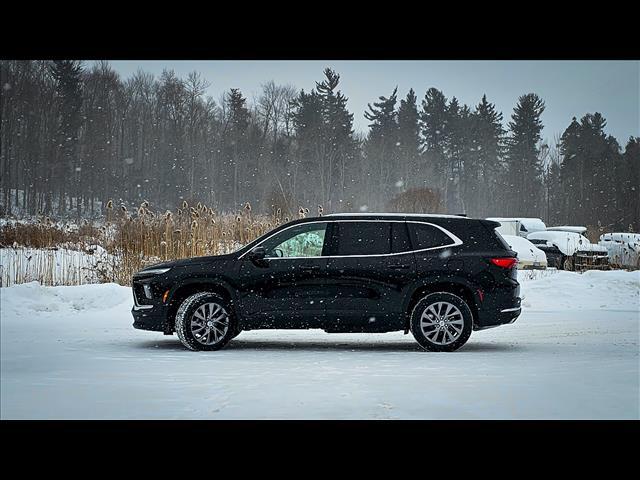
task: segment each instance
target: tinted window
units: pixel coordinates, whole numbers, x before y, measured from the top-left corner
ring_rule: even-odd
[[[327,223],[311,223],[309,224],[302,224],[285,230],[266,240],[261,245],[265,247],[267,257],[274,258],[316,257],[322,255]]]
[[[454,242],[450,237],[437,227],[421,223],[408,223],[409,227],[412,231],[414,247],[417,250],[444,246],[453,244]]]
[[[391,222],[336,222],[334,227],[337,227],[338,236],[337,255],[361,255],[384,254],[390,253],[391,226]]]
[[[408,234],[407,226],[405,222],[392,222],[391,225],[391,249],[392,253],[400,253],[410,251],[412,250]]]

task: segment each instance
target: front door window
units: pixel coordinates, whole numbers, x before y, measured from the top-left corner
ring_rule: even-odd
[[[267,258],[289,258],[312,257],[318,257],[322,256],[324,246],[326,227],[327,223],[322,223],[302,224],[279,233],[268,239],[261,245],[265,247]]]

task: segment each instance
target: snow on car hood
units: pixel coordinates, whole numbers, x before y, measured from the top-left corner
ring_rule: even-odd
[[[502,235],[503,239],[507,242],[511,249],[518,253],[518,260],[525,262],[537,262],[546,264],[547,261],[545,253],[528,240],[520,236],[508,235]]]
[[[599,245],[593,244],[584,236],[574,232],[556,231],[533,232],[527,236],[527,240],[545,240],[549,246],[555,246],[565,255],[569,256],[574,254],[578,251],[586,251],[607,253],[607,249]]]

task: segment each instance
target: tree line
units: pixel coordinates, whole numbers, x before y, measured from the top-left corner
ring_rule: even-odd
[[[258,96],[250,102],[239,89],[231,89],[216,100],[206,94],[211,84],[196,71],[183,78],[166,69],[158,78],[141,70],[125,80],[105,61],[87,65],[77,60],[51,61],[0,61],[1,163],[2,214],[101,216],[109,199],[131,206],[146,200],[163,210],[183,201],[207,203],[220,211],[234,211],[249,201],[255,211],[270,212],[278,209],[293,217],[300,207],[328,212],[402,210],[465,213],[471,216],[536,216],[552,224],[600,225],[612,229],[639,229],[640,138],[631,136],[623,147],[605,131],[606,121],[598,111],[571,121],[566,130],[549,145],[541,137],[544,101],[533,92],[520,96],[508,121],[484,95],[476,105],[468,106],[432,87],[420,99],[413,89],[400,98],[397,89],[369,104],[364,116],[370,122],[367,134],[356,134],[338,73],[327,67],[311,91],[265,82]]]

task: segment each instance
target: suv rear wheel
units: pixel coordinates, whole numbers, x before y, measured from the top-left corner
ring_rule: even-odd
[[[429,351],[455,351],[466,343],[472,333],[473,315],[467,303],[459,296],[446,292],[435,292],[427,295],[416,304],[411,313],[410,324],[412,333],[417,342],[425,349]]]
[[[175,329],[178,337],[185,347],[195,351],[200,350],[210,351],[222,349],[233,337],[237,330],[231,308],[226,300],[218,294],[210,292],[200,292],[190,296],[183,301],[176,314]]]

